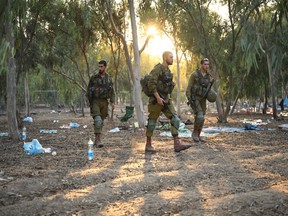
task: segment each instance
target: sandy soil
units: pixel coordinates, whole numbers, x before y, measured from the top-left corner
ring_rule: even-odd
[[[253,130],[240,133],[222,133],[207,138],[207,143],[193,144],[188,137],[181,140],[192,144],[192,148],[177,154],[173,150],[173,142],[171,138],[159,136],[160,131],[156,131],[153,140],[153,145],[158,151],[157,155],[144,154],[145,132],[137,130],[122,130],[116,134],[107,132],[118,126],[126,126],[133,125],[134,119],[130,119],[127,123],[122,123],[115,117],[113,122],[106,120],[104,130],[103,141],[105,146],[100,149],[95,149],[95,158],[92,162],[87,160],[87,144],[89,136],[93,136],[92,120],[88,113],[85,118],[68,112],[54,113],[47,111],[36,111],[38,115],[32,115],[34,123],[26,123],[28,142],[35,138],[39,140],[43,147],[52,147],[57,153],[56,157],[48,153],[33,156],[24,154],[23,149],[23,142],[14,142],[7,137],[0,137],[0,215],[128,215],[262,215],[288,215],[288,131],[278,129],[279,124],[288,123],[288,121],[273,121],[269,115],[248,115],[242,114],[234,115],[225,126],[245,127],[241,122],[244,118],[270,120],[270,124],[258,126],[264,130]],[[219,126],[214,115],[208,114],[205,126]],[[0,116],[0,132],[7,132],[6,116]],[[61,129],[60,126],[68,124],[75,121],[80,124],[80,128],[66,129]],[[57,129],[57,134],[41,134],[39,129]],[[192,117],[186,114],[182,121]],[[186,126],[190,129],[194,126]]]

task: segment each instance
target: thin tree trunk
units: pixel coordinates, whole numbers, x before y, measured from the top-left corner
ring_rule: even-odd
[[[10,137],[14,140],[19,140],[20,138],[18,127],[16,112],[16,69],[15,60],[13,55],[14,43],[13,27],[12,23],[11,0],[8,0],[7,3],[6,18],[5,25],[6,35],[5,33],[6,40],[9,44],[8,48],[7,61],[7,81],[6,79],[7,85],[7,111],[8,129]]]
[[[219,123],[223,123],[227,122],[224,117],[224,107],[221,99],[220,98],[219,94],[216,99],[216,105],[218,116],[218,121]],[[218,91],[218,85],[217,81],[215,82],[214,83],[214,89],[217,93]]]
[[[178,49],[177,45],[175,42],[176,56],[177,72],[177,113],[179,117],[181,115],[180,104],[180,86],[181,88],[180,83],[180,67]]]
[[[273,114],[273,118],[276,119],[278,118],[277,113],[276,103],[275,96],[275,89],[274,76],[274,72],[271,64],[270,57],[267,51],[266,53],[267,63],[269,76],[269,80],[271,89],[272,103]]]
[[[25,95],[25,112],[26,116],[30,116],[30,99],[29,84],[29,75],[27,71],[25,71],[24,87]]]
[[[138,39],[136,22],[134,4],[134,0],[128,0],[129,4],[130,15],[131,21],[132,31],[133,41],[134,61],[134,99],[135,107],[137,118],[139,125],[139,127],[144,128],[145,124],[144,113],[143,104],[141,96],[140,74],[140,56],[138,44]]]

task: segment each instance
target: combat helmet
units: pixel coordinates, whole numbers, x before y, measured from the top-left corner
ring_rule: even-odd
[[[207,95],[207,99],[208,101],[213,103],[214,102],[215,102],[217,97],[217,93],[211,89],[208,93]]]

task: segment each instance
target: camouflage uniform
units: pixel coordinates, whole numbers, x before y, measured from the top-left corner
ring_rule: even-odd
[[[103,77],[98,73],[91,77],[91,78],[88,85],[87,95],[90,105],[90,113],[94,120],[94,130],[95,134],[100,134],[102,130],[103,124],[104,119],[108,116],[108,99],[110,99],[110,102],[113,103],[115,102],[115,95],[113,87],[113,83],[111,78],[106,72],[104,77]]]
[[[173,79],[173,75],[170,70],[169,68],[165,68],[162,64],[157,64],[154,68],[150,73],[150,78],[148,82],[148,87],[151,91],[153,93],[158,92],[160,96],[163,100],[164,99],[168,107],[164,107],[157,103],[157,99],[153,96],[149,97],[148,112],[149,112],[148,119],[148,124],[146,134],[146,136],[151,137],[156,126],[156,122],[162,112],[171,121],[175,121],[173,117],[174,116],[176,116],[175,108],[174,107],[171,100],[169,99],[169,95],[171,94],[174,87]],[[173,136],[177,136],[178,132],[176,128],[175,127],[171,127],[171,132]]]
[[[206,96],[204,99],[203,97],[210,82],[212,78],[210,74],[208,72],[203,76],[200,70],[198,69],[192,73],[189,80],[187,89],[186,90],[186,95],[190,103],[190,105],[194,113],[194,133],[198,132],[198,136],[200,136],[201,131],[203,127],[205,119],[206,107]]]
[[[173,81],[173,75],[170,70],[170,69],[165,67],[161,64],[157,64],[150,73],[150,77],[148,83],[148,88],[153,94],[157,92],[161,98],[165,100],[165,105],[163,106],[159,104],[154,96],[149,97],[148,112],[149,112],[148,119],[148,123],[146,133],[147,140],[146,145],[145,151],[152,152],[157,152],[151,145],[151,138],[153,134],[154,128],[155,130],[157,120],[162,112],[170,120],[171,126],[171,133],[174,139],[174,150],[177,152],[184,150],[192,146],[190,145],[181,145],[178,136],[178,129],[180,124],[180,120],[177,115],[174,107],[170,98],[170,95],[175,85]]]

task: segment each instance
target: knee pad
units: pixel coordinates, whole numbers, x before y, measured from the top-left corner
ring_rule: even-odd
[[[197,112],[195,117],[195,121],[199,124],[203,124],[204,122],[204,116],[203,112]]]
[[[181,121],[178,116],[174,115],[171,119],[170,122],[172,126],[173,126],[178,130],[180,126]]]
[[[154,119],[148,119],[147,130],[153,132],[156,127],[156,120]]]
[[[102,120],[101,116],[95,116],[94,119],[94,124],[95,128],[100,129],[101,129],[103,121]]]

